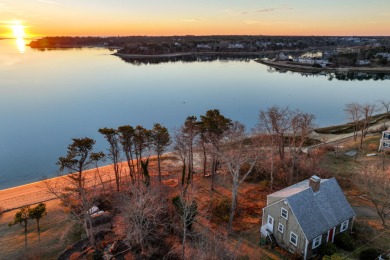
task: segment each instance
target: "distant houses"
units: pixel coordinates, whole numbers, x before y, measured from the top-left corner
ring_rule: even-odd
[[[379,58],[388,59],[386,60],[390,61],[390,53],[377,53],[375,56],[375,58]]]
[[[379,151],[387,150],[390,149],[390,128],[382,132],[382,138],[380,140]]]
[[[269,243],[276,243],[281,247],[294,254],[301,255],[304,259],[308,259],[318,254],[320,246],[329,242],[333,242],[336,235],[340,233],[351,231],[355,213],[346,199],[343,192],[335,178],[327,179],[321,179],[315,175],[308,179],[271,194],[267,195],[267,205],[263,210],[262,225],[260,229],[262,237],[266,239]]]

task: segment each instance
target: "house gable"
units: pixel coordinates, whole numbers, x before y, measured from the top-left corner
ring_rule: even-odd
[[[272,234],[280,246],[293,253],[302,254],[305,259],[316,254],[320,244],[324,244],[329,240],[333,242],[334,236],[339,233],[345,228],[344,232],[351,229],[355,214],[345,197],[335,178],[322,180],[316,176],[312,176],[311,180],[306,180],[269,195],[267,197],[267,206],[263,208],[262,235],[266,227],[268,216],[272,216],[273,222]],[[342,227],[345,222],[349,222],[347,226]]]
[[[308,189],[289,197],[286,199],[293,211],[304,233],[309,241],[310,241],[332,228],[337,226],[342,223],[342,222],[355,216],[355,213],[349,204],[336,180],[333,178],[321,183],[321,187],[318,192],[314,193],[312,189]]]
[[[278,245],[293,253],[303,253],[306,243],[306,238],[293,212],[285,199],[283,199],[265,208],[264,208],[262,224],[263,226],[267,224],[268,216],[270,216],[274,219],[273,234]],[[297,237],[296,245],[290,242],[291,233],[294,233]],[[283,225],[283,232],[280,232],[279,225]]]

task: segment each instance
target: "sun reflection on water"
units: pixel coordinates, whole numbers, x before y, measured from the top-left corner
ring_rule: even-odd
[[[12,31],[12,33],[16,40],[16,45],[20,53],[24,53],[25,51],[26,41],[25,43],[24,37],[26,36],[25,29],[26,28],[21,21],[17,21],[11,21],[9,26]]]
[[[26,42],[25,42],[24,38],[20,37],[22,38],[17,38],[16,41],[16,45],[20,53],[24,53],[25,51]]]

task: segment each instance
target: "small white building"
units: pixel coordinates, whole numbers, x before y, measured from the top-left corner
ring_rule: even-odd
[[[288,56],[285,54],[281,52],[277,57],[277,59],[281,61],[285,61],[288,60]]]
[[[207,44],[197,44],[197,46],[196,47],[200,49],[211,49],[211,46]]]
[[[382,132],[382,137],[380,141],[379,150],[379,151],[386,150],[390,148],[390,128],[387,130]]]
[[[357,66],[362,66],[369,65],[371,62],[368,60],[357,60],[356,63]]]
[[[229,44],[228,48],[231,49],[243,49],[244,47],[245,46],[241,43],[236,43],[232,44]]]

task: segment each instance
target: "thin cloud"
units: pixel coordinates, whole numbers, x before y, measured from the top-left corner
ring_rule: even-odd
[[[251,20],[246,20],[244,21],[243,22],[248,25],[261,24],[259,23],[268,24],[294,24],[298,22],[282,21],[267,21]]]
[[[38,2],[47,4],[58,5],[59,3],[54,1],[46,0],[35,0]]]
[[[201,20],[199,19],[185,19],[180,21],[184,22],[196,22]]]
[[[262,12],[272,12],[280,10],[293,10],[293,8],[291,7],[285,6],[280,7],[267,8],[256,10],[255,12],[261,13]]]
[[[277,10],[279,8],[264,8],[266,9],[261,9],[254,11],[257,12],[272,12]]]

